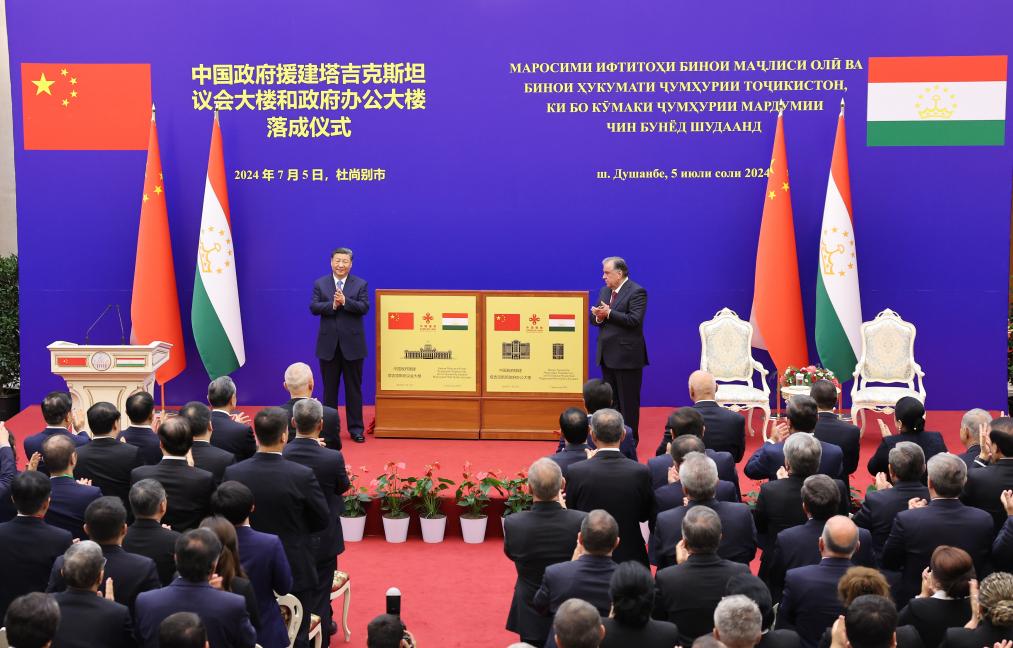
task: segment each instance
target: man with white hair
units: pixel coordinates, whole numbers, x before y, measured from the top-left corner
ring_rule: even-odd
[[[283,386],[290,396],[289,400],[280,407],[288,412],[290,420],[289,424],[288,441],[292,441],[296,434],[296,428],[291,419],[295,403],[303,399],[312,397],[314,386],[314,378],[312,370],[308,364],[301,362],[297,362],[290,365],[285,371]],[[323,428],[320,437],[324,440],[326,447],[335,450],[342,450],[342,443],[340,437],[341,426],[339,413],[335,408],[323,405]]]
[[[991,415],[985,410],[980,408],[975,408],[966,412],[961,419],[959,437],[966,450],[959,456],[965,463],[969,472],[977,468],[985,467],[989,464],[985,459],[980,457],[981,452],[980,439],[982,431],[987,431],[992,419]]]
[[[714,612],[714,625],[713,636],[729,648],[754,648],[760,641],[762,637],[762,617],[758,605],[745,595],[738,594],[724,597],[718,604]]]

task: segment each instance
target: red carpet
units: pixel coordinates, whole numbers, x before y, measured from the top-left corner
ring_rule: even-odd
[[[402,616],[422,648],[505,647],[517,638],[504,630],[515,574],[512,563],[503,555],[498,520],[491,518],[486,542],[480,546],[463,544],[456,524],[449,524],[446,543],[428,546],[415,536],[403,545],[389,545],[379,536],[369,536],[362,542],[350,544],[340,559],[340,568],[351,574],[353,600],[350,613],[352,640],[349,645],[336,636],[330,645],[365,647],[365,627],[370,619],[384,611],[386,589],[394,585],[403,591]],[[439,460],[446,476],[456,479],[464,462],[469,460],[477,470],[493,469],[511,472],[527,467],[534,459],[553,452],[552,444],[528,441],[495,441],[378,439],[367,436],[366,444],[355,444],[345,439],[344,454],[351,470],[365,465],[374,476],[387,460],[405,461],[408,474],[418,474],[426,464]],[[641,417],[641,461],[645,463],[657,445],[670,408],[644,408]],[[933,411],[928,414],[927,429],[942,431],[951,451],[962,451],[957,432],[962,412]],[[45,426],[37,405],[6,422],[18,441],[20,462],[24,461],[20,440]],[[851,483],[862,493],[872,480],[863,467],[881,438],[873,420],[863,440],[861,463]],[[747,458],[760,443],[760,436],[748,438]],[[742,488],[746,493],[759,485],[743,477]],[[242,408],[252,416],[257,408]],[[371,408],[367,408],[366,420],[371,419]],[[335,609],[340,616],[340,600]]]

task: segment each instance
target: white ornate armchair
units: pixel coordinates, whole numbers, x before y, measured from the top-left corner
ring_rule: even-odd
[[[746,425],[752,435],[752,409],[760,409],[763,413],[762,432],[765,439],[767,435],[767,424],[770,419],[770,389],[766,379],[769,372],[751,356],[752,326],[739,318],[735,312],[723,307],[712,320],[701,323],[699,327],[702,347],[700,369],[711,373],[718,383],[716,398],[717,403],[734,411],[748,410]],[[753,371],[759,372],[762,390],[753,386]]]
[[[865,410],[890,414],[894,412],[894,406],[901,397],[911,396],[925,403],[924,372],[914,359],[913,352],[916,329],[914,325],[905,321],[894,311],[886,308],[870,322],[864,322],[861,327],[862,351],[853,375],[854,380],[851,393],[852,405],[852,416],[855,421],[861,416],[860,428],[863,435],[867,416]],[[895,383],[891,385],[868,385],[874,383]],[[895,384],[904,383],[904,387]]]

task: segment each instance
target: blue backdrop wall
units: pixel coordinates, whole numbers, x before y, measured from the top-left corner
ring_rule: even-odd
[[[46,345],[56,339],[80,341],[90,321],[110,302],[129,308],[145,151],[25,151],[22,129],[21,62],[150,63],[186,344],[187,370],[166,388],[170,403],[203,397],[207,379],[189,332],[189,311],[212,114],[195,108],[195,92],[242,89],[195,82],[192,68],[217,64],[424,63],[425,109],[241,110],[221,113],[248,363],[235,374],[242,403],[265,404],[283,401],[282,372],[289,362],[312,359],[317,322],[307,311],[313,279],[328,272],[328,251],[340,244],[355,249],[355,272],[377,288],[598,290],[602,256],[621,254],[650,294],[646,328],[651,364],[645,373],[645,405],[685,403],[685,376],[699,364],[698,324],[726,305],[748,318],[765,178],[688,178],[626,181],[598,179],[600,170],[743,170],[768,166],[776,115],[768,110],[746,110],[743,101],[824,102],[790,104],[785,121],[799,264],[812,361],[818,360],[812,332],[819,231],[840,98],[847,99],[848,142],[864,316],[890,306],[919,327],[915,353],[926,372],[930,409],[1005,406],[1003,363],[1013,161],[1008,133],[1005,146],[872,148],[864,144],[869,56],[1008,55],[1013,8],[1009,2],[814,2],[738,3],[447,0],[439,3],[343,1],[81,2],[7,2],[15,114],[23,404],[35,402],[62,383],[49,373]],[[268,138],[268,116],[350,117],[351,137]],[[609,121],[759,122],[761,132],[627,133],[608,129]],[[547,103],[652,102],[652,114],[553,113]],[[599,62],[729,62],[729,70],[701,71],[596,68]],[[327,182],[239,180],[236,170],[323,169]],[[734,112],[661,114],[659,101],[737,101]],[[661,91],[662,81],[740,81],[737,92]],[[655,82],[654,93],[579,92],[577,82]],[[338,182],[337,168],[385,168],[383,181]],[[734,61],[807,61],[803,70],[736,69]],[[590,63],[592,72],[540,72],[539,62]],[[106,320],[93,332],[92,341],[118,342],[118,326]],[[817,84],[748,89],[746,82],[808,80]],[[862,69],[814,70],[833,58],[860,62]],[[545,82],[574,84],[573,92],[530,92]],[[372,364],[367,361],[366,401],[373,401]]]

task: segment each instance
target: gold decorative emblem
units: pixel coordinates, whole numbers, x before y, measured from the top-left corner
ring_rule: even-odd
[[[831,276],[836,275],[843,277],[851,270],[855,269],[855,244],[852,232],[846,229],[842,231],[836,227],[823,230],[820,245],[820,268],[823,275]]]
[[[213,227],[207,227],[201,229],[198,252],[198,265],[202,274],[221,274],[227,268],[231,266],[233,254],[233,248],[227,230]]]
[[[920,100],[914,104],[920,119],[927,120],[950,119],[956,110],[957,106],[955,94],[951,94],[948,88],[938,85],[926,86],[921,94],[916,97]]]

